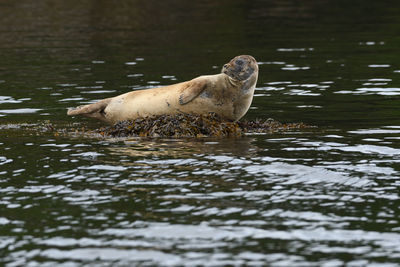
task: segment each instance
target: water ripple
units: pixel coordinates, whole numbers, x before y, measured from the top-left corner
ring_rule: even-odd
[[[0,110],[0,113],[9,114],[24,114],[35,113],[42,110],[43,109],[29,108],[21,108],[17,109],[6,109]]]

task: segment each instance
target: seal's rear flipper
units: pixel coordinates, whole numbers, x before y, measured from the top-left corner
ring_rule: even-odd
[[[80,106],[76,107],[77,108],[68,109],[67,114],[67,115],[71,116],[80,115],[87,117],[96,118],[96,119],[105,120],[104,114],[105,115],[104,111],[107,106],[110,102],[112,98],[108,98],[92,104]]]
[[[207,82],[204,80],[197,80],[193,81],[190,81],[187,86],[187,87],[183,89],[181,94],[179,96],[179,102],[182,106],[183,105],[188,103],[198,96],[203,92],[207,85]]]

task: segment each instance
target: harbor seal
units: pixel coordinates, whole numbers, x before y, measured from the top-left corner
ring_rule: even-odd
[[[223,66],[220,74],[200,76],[189,81],[179,83],[167,86],[129,92],[115,97],[103,99],[96,103],[82,106],[68,110],[67,114],[73,116],[80,115],[101,120],[108,123],[113,124],[119,121],[135,119],[139,117],[146,117],[154,115],[175,114],[179,113],[204,114],[213,112],[230,121],[236,121],[243,117],[250,107],[258,77],[258,66],[256,61],[252,56],[246,55],[241,55],[234,58],[228,63]]]

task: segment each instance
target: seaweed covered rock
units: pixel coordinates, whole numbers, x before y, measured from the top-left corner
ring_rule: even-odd
[[[235,123],[224,121],[217,115],[213,113],[206,115],[183,114],[154,116],[127,121],[121,121],[110,127],[100,129],[99,133],[106,136],[121,137],[133,136],[148,137],[193,137],[216,136],[238,136],[242,135],[240,127]]]
[[[268,133],[281,131],[285,131],[297,129],[313,128],[313,126],[310,126],[303,123],[302,122],[298,123],[282,123],[273,119],[270,118],[265,120],[257,119],[254,121],[248,121],[238,122],[239,127],[241,128],[243,132],[248,133]]]
[[[196,137],[208,137],[241,136],[247,133],[268,133],[286,130],[307,128],[311,127],[301,123],[294,123],[284,124],[272,119],[251,121],[235,122],[231,122],[224,120],[215,113],[210,113],[206,115],[183,114],[183,113],[174,115],[164,115],[154,116],[127,121],[121,121],[112,126],[101,128],[97,132],[103,136],[108,137]]]

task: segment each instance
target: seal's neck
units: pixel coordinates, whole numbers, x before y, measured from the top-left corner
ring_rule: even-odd
[[[245,93],[249,91],[254,91],[257,82],[258,76],[258,75],[259,74],[255,73],[247,79],[248,80],[243,81],[241,89],[242,89],[243,93]]]
[[[257,74],[250,76],[247,80],[241,81],[237,80],[233,78],[228,75],[225,77],[227,81],[231,86],[235,87],[240,88],[240,90],[241,94],[245,94],[250,93],[255,90],[254,89],[257,81]]]
[[[221,74],[225,76],[224,77],[228,84],[233,87],[237,87],[241,88],[243,83],[243,81],[240,81],[233,78],[226,74],[222,73]]]

